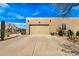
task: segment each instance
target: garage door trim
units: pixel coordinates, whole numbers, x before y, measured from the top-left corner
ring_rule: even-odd
[[[49,24],[29,24],[29,35],[30,33],[30,26],[49,26]]]
[[[30,24],[30,26],[49,26],[49,24]]]

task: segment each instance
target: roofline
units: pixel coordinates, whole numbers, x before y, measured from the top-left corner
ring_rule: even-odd
[[[79,18],[79,17],[26,17],[26,19],[31,18]]]

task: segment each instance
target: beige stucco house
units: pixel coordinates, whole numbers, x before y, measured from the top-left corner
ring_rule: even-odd
[[[57,30],[62,24],[66,24],[67,29],[71,29],[75,32],[79,30],[79,18],[52,18],[38,17],[34,18],[36,17],[31,18],[33,17],[29,18],[31,17],[27,17],[26,20],[26,33],[29,34],[49,34],[57,31]]]

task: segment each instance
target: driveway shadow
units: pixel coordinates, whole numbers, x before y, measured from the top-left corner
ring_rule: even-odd
[[[18,37],[20,35],[16,35],[18,36],[10,37],[6,38],[3,40],[0,39],[0,41],[3,41],[10,40],[10,39]]]

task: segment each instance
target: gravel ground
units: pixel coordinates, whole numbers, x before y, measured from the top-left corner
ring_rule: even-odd
[[[49,35],[22,35],[24,36],[21,35],[15,38],[12,38],[8,40],[2,41],[0,41],[0,55],[5,56],[67,56],[76,55],[73,53],[68,53],[71,52],[69,50],[64,47],[66,43],[67,44],[72,46],[73,44],[73,43],[66,40],[66,37],[51,36]],[[68,50],[69,52],[66,52],[64,49]]]

